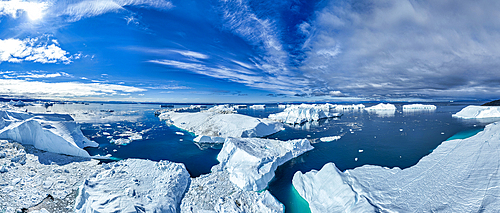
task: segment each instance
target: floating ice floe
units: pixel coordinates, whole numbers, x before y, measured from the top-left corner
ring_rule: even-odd
[[[409,104],[411,105],[403,105],[402,109],[404,110],[402,111],[424,111],[422,110],[429,111],[436,110],[437,107],[434,105],[415,104],[414,104]]]
[[[265,105],[253,105],[248,108],[252,109],[265,109],[266,108]]]
[[[304,174],[300,172],[295,173],[292,181],[295,188],[308,203],[313,213],[318,212],[431,212],[435,211],[446,212],[494,212],[500,209],[500,200],[498,196],[500,192],[500,179],[498,155],[500,148],[500,123],[490,124],[481,132],[469,138],[445,141],[430,154],[424,157],[414,166],[404,169],[395,168],[391,169],[378,166],[367,165],[343,172],[339,171],[333,163],[328,163],[319,171],[313,170]]]
[[[464,108],[460,111],[452,115],[454,117],[467,119],[478,118],[478,119],[485,118],[500,118],[500,106],[472,106],[472,105]]]
[[[284,212],[284,206],[278,201],[266,190],[262,192],[245,191],[240,189],[229,180],[229,174],[225,171],[214,171],[209,174],[203,175],[199,177],[191,179],[191,183],[189,189],[182,200],[181,207],[181,212],[186,213],[213,213],[236,212],[248,212],[271,213],[280,213]]]
[[[133,159],[128,159],[122,161],[104,164],[102,170],[92,175],[79,187],[79,192],[75,204],[75,212],[178,212],[181,200],[189,185],[190,177],[183,164],[166,161],[154,162],[149,160]]]
[[[331,136],[329,137],[324,137],[320,138],[320,141],[325,142],[329,142],[338,140],[342,137],[340,136]]]
[[[342,114],[337,113],[333,113],[329,112],[329,109],[325,109],[324,106],[310,105],[304,104],[302,105],[297,105],[288,107],[282,112],[274,114],[269,115],[268,119],[274,120],[285,123],[292,124],[301,124],[308,121],[316,121],[325,118],[338,117]]]
[[[283,124],[273,121],[265,119],[261,119],[239,114],[226,114],[227,110],[222,110],[223,113],[218,113],[222,111],[220,110],[216,111],[205,111],[194,113],[162,112],[159,118],[166,121],[167,123],[190,132],[192,132],[196,135],[214,136],[221,137],[261,137],[273,134],[282,130],[283,130]]]
[[[313,149],[308,139],[299,139],[295,140],[283,141],[269,139],[247,138],[235,139],[237,138],[227,138],[224,143],[223,147],[216,159],[221,163],[212,168],[212,171],[228,171],[230,181],[242,189],[248,191],[259,191],[265,189],[270,181],[274,177],[274,173],[277,167],[287,161]]]
[[[51,152],[76,156],[89,157],[91,156],[82,148],[89,147],[98,147],[97,143],[86,138],[81,131],[79,126],[73,120],[71,116],[62,114],[35,114],[0,110],[0,139],[10,139],[23,144],[33,145],[35,148]]]
[[[0,171],[0,202],[0,212],[10,213],[21,212],[23,208],[32,213],[32,208],[42,203],[45,199],[49,197],[53,203],[58,205],[63,209],[53,209],[53,212],[69,212],[72,208],[66,210],[66,206],[73,206],[74,202],[74,198],[71,194],[77,190],[80,182],[99,169],[99,161],[86,158],[63,155],[39,150],[30,145],[23,146],[18,143],[4,140],[0,140]]]

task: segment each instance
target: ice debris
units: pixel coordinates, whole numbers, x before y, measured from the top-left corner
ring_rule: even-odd
[[[154,162],[149,160],[135,159],[128,159],[122,161],[106,164],[101,171],[94,174],[81,185],[79,189],[79,193],[76,199],[75,208],[76,212],[173,212],[178,212],[181,200],[188,187],[190,179],[189,174],[183,164],[166,161]]]
[[[35,114],[2,110],[0,110],[0,139],[10,139],[25,144],[32,145],[39,149],[56,153],[77,156],[90,157],[88,153],[82,148],[89,147],[98,147],[97,143],[86,138],[81,131],[79,126],[69,115],[59,114]]]
[[[295,173],[292,181],[295,188],[304,199],[308,202],[312,212],[453,212],[494,212],[500,209],[500,198],[498,200],[500,180],[498,154],[500,147],[500,122],[486,125],[483,131],[469,138],[445,141],[430,154],[424,157],[414,166],[404,169],[395,168],[391,169],[378,166],[367,165],[343,172],[339,171],[333,163],[328,163],[319,171],[313,170],[304,174],[300,172]]]
[[[282,112],[274,114],[270,114],[268,118],[270,119],[289,124],[301,124],[308,121],[315,121],[326,118],[335,117],[339,117],[341,113],[333,113],[329,112],[329,108],[322,106],[304,104],[302,105],[296,105],[288,107]]]
[[[404,110],[402,111],[410,111],[427,110],[436,110],[437,107],[434,105],[415,104],[410,104],[408,105],[403,105],[402,109]]]

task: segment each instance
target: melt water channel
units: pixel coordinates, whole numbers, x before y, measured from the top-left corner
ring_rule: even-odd
[[[324,164],[332,161],[342,171],[366,165],[377,165],[390,168],[397,167],[404,169],[413,166],[423,157],[429,154],[442,142],[448,139],[467,138],[482,130],[487,122],[454,118],[452,115],[468,105],[480,105],[480,102],[441,102],[432,104],[438,108],[432,111],[402,111],[402,104],[395,104],[397,109],[394,113],[384,112],[375,113],[364,111],[343,111],[341,117],[321,120],[317,122],[310,122],[294,126],[286,126],[284,130],[266,138],[284,140],[307,138],[313,141],[314,149],[279,166],[273,179],[267,188],[284,206],[287,213],[310,212],[307,202],[302,199],[291,183],[294,174],[299,171],[303,173],[321,169]],[[76,119],[81,125],[83,133],[90,139],[99,143],[99,148],[86,148],[91,155],[110,155],[117,159],[135,158],[148,159],[156,161],[163,160],[184,163],[192,177],[209,173],[212,166],[218,163],[216,158],[222,146],[200,146],[193,142],[195,135],[166,124],[155,116],[154,112],[159,109],[159,105],[139,104],[90,104],[86,106],[64,106],[58,110],[56,105],[46,110],[63,111],[64,107],[73,112]],[[270,114],[284,110],[277,108],[267,108],[265,109],[239,109],[238,113],[261,118],[265,118]],[[341,136],[340,139],[329,142],[320,142],[319,137]],[[364,103],[367,107],[376,104]],[[75,107],[80,111],[75,114]],[[182,104],[174,107],[183,107]]]

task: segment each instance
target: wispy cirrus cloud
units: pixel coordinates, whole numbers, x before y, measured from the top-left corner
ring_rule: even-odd
[[[28,61],[46,64],[47,63],[61,63],[68,64],[72,62],[71,58],[78,57],[78,55],[74,56],[67,56],[70,54],[68,52],[60,48],[56,40],[51,40],[43,39],[43,37],[39,37],[35,38],[27,38],[22,40],[18,39],[10,39],[0,40],[0,63],[5,62],[19,63],[24,61]]]

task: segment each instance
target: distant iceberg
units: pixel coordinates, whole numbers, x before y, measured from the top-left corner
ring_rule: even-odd
[[[241,189],[249,191],[259,191],[265,189],[270,181],[274,177],[274,173],[277,167],[287,161],[313,149],[308,139],[299,139],[287,141],[283,141],[268,139],[246,138],[239,139],[233,138],[228,138],[224,143],[223,147],[216,159],[221,163],[215,166],[212,170],[218,171],[224,170],[229,173],[229,179]]]
[[[374,106],[370,107],[366,107],[365,110],[369,111],[386,110],[391,111],[395,111],[396,109],[395,105],[389,103],[385,104],[383,103],[379,103],[381,104],[378,104]]]
[[[273,134],[282,130],[283,130],[283,124],[273,121],[265,119],[261,119],[239,114],[232,113],[233,108],[221,107],[210,110],[193,113],[162,112],[159,116],[159,118],[166,121],[167,123],[190,132],[192,132],[196,135],[223,137],[240,137],[244,138],[249,137],[261,137]]]
[[[261,109],[261,110],[266,108],[265,105],[253,105],[248,108],[253,109]]]
[[[452,115],[454,117],[468,119],[476,118],[480,119],[483,118],[500,118],[500,106],[475,106],[471,105],[464,108],[460,111]]]
[[[155,161],[136,159],[129,159],[104,165],[102,169],[83,182],[79,189],[75,204],[75,212],[80,213],[91,212],[178,212],[182,198],[189,185],[190,175],[183,164],[166,161],[154,162]]]
[[[408,105],[403,105],[403,111],[409,111],[426,110],[436,110],[437,107],[434,105],[415,104],[410,104]]]
[[[91,157],[83,148],[88,147],[98,147],[97,143],[86,138],[81,131],[79,126],[73,120],[71,116],[62,114],[35,114],[0,110],[0,139],[10,139],[18,142],[22,144],[32,145],[36,148],[46,151],[62,154],[85,157]]]
[[[469,138],[445,141],[430,154],[424,157],[414,166],[402,170],[398,168],[391,169],[378,166],[367,165],[343,172],[339,171],[333,163],[328,163],[319,171],[313,170],[304,174],[299,171],[295,173],[292,181],[295,188],[304,199],[308,202],[312,212],[395,212],[494,212],[500,209],[500,200],[498,196],[500,192],[500,179],[498,155],[500,148],[500,122],[487,125],[483,131]]]
[[[338,117],[341,115],[338,113],[333,113],[329,112],[329,108],[324,106],[312,105],[302,104],[304,105],[296,105],[288,107],[282,112],[274,114],[269,115],[269,119],[289,124],[301,124],[308,121],[315,121],[326,118],[334,117]]]

